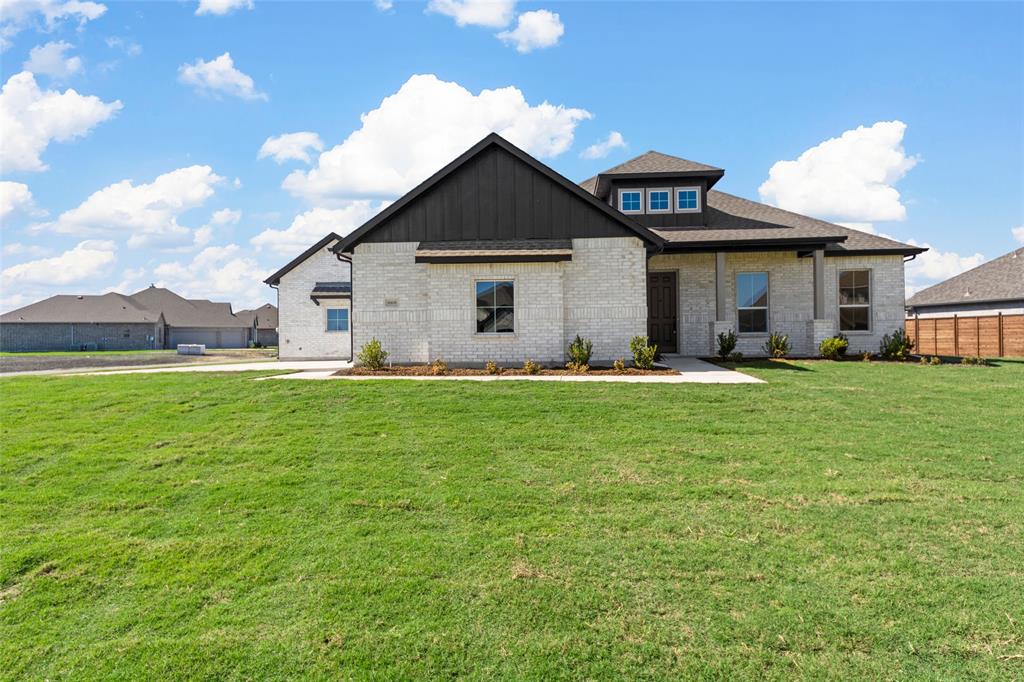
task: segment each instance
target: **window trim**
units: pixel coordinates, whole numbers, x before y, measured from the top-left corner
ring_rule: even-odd
[[[837,327],[839,331],[844,334],[869,335],[873,333],[873,270],[870,268],[861,267],[855,268],[837,269],[836,276]],[[868,272],[868,304],[843,304],[841,292],[841,275],[846,272]],[[868,328],[865,330],[845,330],[841,328],[842,320],[841,313],[843,308],[867,308],[868,312]]]
[[[618,192],[618,209],[621,213],[635,215],[644,213],[644,208],[646,205],[646,198],[644,188],[621,188]],[[623,207],[622,197],[624,193],[640,193],[640,210],[625,210]]]
[[[324,311],[324,332],[329,334],[346,333],[350,333],[351,327],[351,315],[350,308],[346,306],[334,305],[336,306],[325,306]],[[329,310],[342,310],[346,311],[345,319],[346,325],[346,329],[342,330],[338,329],[333,330],[329,328]]]
[[[477,285],[481,282],[511,282],[513,287],[513,303],[511,307],[513,311],[513,328],[511,332],[502,332],[498,331],[484,332],[479,331],[474,314],[473,325],[473,336],[484,338],[515,338],[518,334],[518,324],[517,279],[515,276],[480,276],[473,279],[472,288],[472,303],[474,312],[480,309],[481,306],[477,305]],[[505,307],[511,306],[499,306],[495,305],[494,308]]]
[[[770,310],[771,302],[771,279],[770,272],[766,270],[758,270],[756,271],[736,271],[733,278],[734,286],[734,306],[736,313],[736,327],[737,335],[743,337],[751,337],[766,336],[770,335],[771,325],[771,314]],[[764,274],[766,279],[767,289],[767,300],[765,306],[759,306],[739,307],[739,300],[738,279],[740,275],[753,275],[755,274]],[[739,315],[739,310],[761,310],[765,310],[765,315],[766,323],[764,331],[740,332]]]
[[[702,188],[699,186],[682,186],[674,188],[672,208],[675,213],[687,214],[698,213],[702,211]],[[678,209],[679,201],[678,203],[679,193],[683,191],[696,191],[696,208],[690,209]]]
[[[647,200],[645,204],[648,214],[667,214],[673,212],[673,187],[653,187],[646,189]],[[668,205],[666,209],[653,209],[650,204],[651,200],[651,194],[654,192],[667,192],[668,196]]]

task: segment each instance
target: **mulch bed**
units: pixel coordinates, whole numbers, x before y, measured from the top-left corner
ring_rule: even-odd
[[[379,370],[372,370],[362,367],[357,367],[340,370],[334,374],[338,376],[435,376],[430,365],[397,365]],[[579,376],[600,375],[667,375],[678,374],[677,371],[667,368],[657,368],[650,370],[645,370],[629,367],[621,372],[609,367],[591,367],[585,374],[577,374],[564,368],[545,368],[536,373],[540,375],[575,375]],[[490,374],[485,368],[458,368],[452,367],[439,376],[482,376]],[[529,376],[522,368],[503,368],[499,374],[501,376]]]

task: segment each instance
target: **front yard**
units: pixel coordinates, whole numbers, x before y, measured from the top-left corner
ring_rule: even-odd
[[[251,375],[167,375],[0,379],[0,669],[4,677],[30,679],[287,678],[679,678],[1010,678],[1024,675],[1024,362],[1003,362],[994,367],[798,362],[762,363],[748,370],[770,383],[730,386],[448,382],[250,381]]]

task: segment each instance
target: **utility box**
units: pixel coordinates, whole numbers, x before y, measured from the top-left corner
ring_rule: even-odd
[[[206,348],[205,344],[177,344],[177,353],[180,355],[205,355]]]

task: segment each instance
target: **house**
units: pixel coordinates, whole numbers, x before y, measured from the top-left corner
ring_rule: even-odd
[[[172,348],[184,343],[200,343],[212,348],[246,348],[250,339],[249,324],[232,313],[230,304],[184,298],[166,289],[152,286],[128,296],[113,292],[99,296],[77,295],[57,295],[0,316],[0,350],[14,352],[68,350],[134,350]]]
[[[103,295],[57,295],[0,316],[0,350],[8,352],[86,350],[143,350],[163,347],[165,323],[161,313],[149,310],[130,297],[117,293],[108,293]]]
[[[243,310],[235,313],[236,317],[245,322],[249,328],[250,340],[264,347],[278,345],[278,309],[272,304],[268,303],[255,309],[249,310]]]
[[[356,230],[343,237],[329,235],[266,280],[279,290],[281,357],[320,357],[321,340],[339,334],[328,350],[338,354],[347,339],[355,350],[377,337],[396,363],[417,363],[440,358],[452,364],[519,363],[528,358],[545,363],[564,363],[568,344],[577,334],[593,340],[593,362],[602,364],[629,355],[630,338],[647,334],[663,353],[705,356],[715,353],[717,333],[733,330],[738,334],[738,351],[757,356],[771,331],[789,335],[794,355],[814,355],[820,340],[841,332],[848,336],[852,350],[876,350],[881,336],[904,325],[904,262],[924,249],[768,206],[711,189],[724,177],[724,169],[651,151],[576,185],[497,135],[492,133]],[[325,304],[328,280],[339,282],[345,264],[352,268],[348,286],[335,288]],[[310,298],[323,311],[314,315]]]

